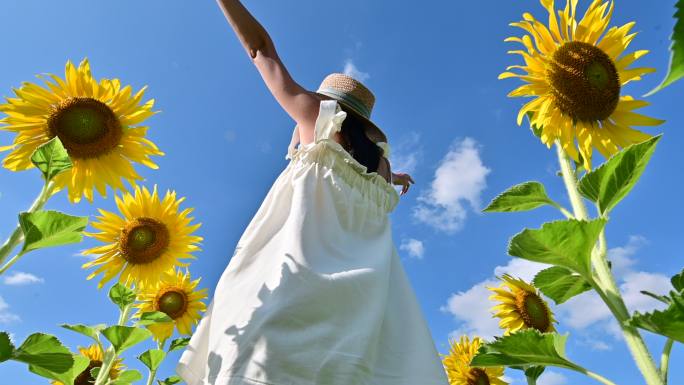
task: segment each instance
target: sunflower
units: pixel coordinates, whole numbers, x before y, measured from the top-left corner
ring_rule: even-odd
[[[90,372],[93,368],[102,366],[103,360],[103,352],[97,343],[85,348],[79,347],[80,354],[90,360],[88,366],[74,379],[74,385],[92,385],[95,381]],[[123,358],[117,358],[114,362],[109,372],[110,379],[116,379],[124,368],[122,362]],[[50,383],[53,385],[64,385],[62,382],[54,380]]]
[[[133,161],[155,169],[159,167],[149,159],[150,155],[164,155],[155,144],[145,137],[148,127],[138,125],[156,112],[152,111],[154,99],[141,103],[146,86],[134,94],[130,86],[121,87],[119,79],[102,79],[98,82],[92,77],[88,60],[84,59],[77,68],[67,60],[64,80],[53,74],[47,75],[53,80],[43,77],[47,87],[27,82],[14,91],[16,98],[6,98],[7,103],[0,105],[0,111],[8,115],[0,121],[0,129],[17,133],[13,145],[0,147],[0,151],[13,150],[4,158],[3,166],[15,172],[35,167],[29,158],[35,149],[56,136],[60,139],[71,159],[74,167],[54,177],[57,191],[67,186],[69,200],[76,203],[84,196],[92,202],[94,188],[105,197],[107,185],[119,190],[125,190],[122,178],[133,184],[142,179],[132,166]]]
[[[631,128],[631,126],[655,126],[664,121],[639,114],[632,111],[650,104],[627,95],[620,96],[621,87],[632,81],[640,80],[643,74],[654,72],[654,68],[627,68],[637,59],[645,55],[648,50],[640,50],[622,55],[637,33],[628,33],[635,23],[631,22],[619,27],[607,29],[614,7],[613,1],[593,0],[581,21],[577,22],[576,11],[577,0],[567,0],[565,10],[559,10],[556,18],[553,0],[540,0],[549,14],[548,27],[528,13],[523,14],[524,20],[510,25],[523,29],[530,34],[522,37],[510,37],[504,40],[521,43],[527,50],[508,51],[523,56],[526,66],[516,65],[509,66],[506,70],[519,69],[526,73],[503,72],[498,79],[518,77],[527,83],[508,94],[512,97],[535,97],[520,109],[517,120],[519,126],[524,116],[529,113],[531,124],[541,131],[540,140],[549,147],[557,140],[568,155],[587,169],[591,169],[591,159],[594,146],[606,159],[623,147],[649,139],[650,135]]]
[[[495,317],[501,318],[499,324],[501,328],[505,330],[505,335],[515,332],[521,329],[533,328],[541,332],[550,332],[555,331],[553,324],[556,320],[547,303],[540,295],[535,287],[521,279],[514,278],[505,273],[502,278],[504,282],[497,288],[487,288],[495,293],[489,299],[501,302],[491,309],[496,312]]]
[[[192,326],[197,323],[201,316],[200,313],[206,311],[206,306],[201,300],[207,298],[207,289],[195,290],[200,280],[191,281],[190,275],[187,269],[185,273],[172,271],[164,273],[158,282],[145,288],[138,295],[139,303],[135,305],[138,309],[134,317],[138,318],[145,312],[159,311],[164,313],[174,320],[172,322],[148,325],[150,330],[158,341],[163,341],[167,339],[173,334],[174,324],[180,334],[192,335]]]
[[[92,226],[101,231],[97,233],[84,232],[88,235],[107,244],[82,251],[83,255],[100,254],[97,258],[84,264],[83,268],[100,266],[87,277],[88,280],[103,272],[103,277],[97,287],[100,288],[113,277],[120,273],[119,281],[125,284],[134,283],[138,286],[143,286],[150,282],[157,281],[160,274],[177,266],[188,266],[180,259],[195,258],[191,253],[200,250],[197,244],[204,238],[191,235],[201,224],[189,225],[193,218],[188,216],[194,209],[187,208],[179,212],[179,205],[185,198],[176,198],[175,191],[167,191],[163,199],[159,198],[156,184],[152,193],[145,187],[135,186],[135,195],[125,192],[122,197],[116,196],[115,200],[122,217],[114,213],[99,209],[100,215]]]
[[[470,363],[483,341],[478,337],[474,337],[471,342],[467,336],[461,336],[458,343],[450,339],[450,351],[448,355],[440,354],[443,357],[442,362],[448,376],[449,385],[507,385],[507,383],[501,379],[504,373],[504,367],[487,367],[485,368],[471,367]]]

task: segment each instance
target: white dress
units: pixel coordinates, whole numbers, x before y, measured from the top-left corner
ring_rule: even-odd
[[[370,173],[333,139],[333,133],[339,131],[346,114],[335,100],[322,100],[315,128],[315,142],[294,148],[299,136],[296,127],[286,158],[291,161],[276,179],[258,210],[239,240],[233,256],[218,282],[212,300],[177,365],[176,372],[189,385],[448,385],[448,380],[415,294],[405,273],[393,242],[389,214],[399,201],[399,193],[377,172]]]

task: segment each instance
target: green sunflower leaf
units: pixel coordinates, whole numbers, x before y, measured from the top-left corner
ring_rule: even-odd
[[[174,385],[179,383],[183,381],[179,376],[175,375],[172,376],[167,378],[163,380],[157,380],[158,384],[159,385]]]
[[[168,352],[173,352],[171,351],[179,350],[184,348],[189,344],[190,338],[191,337],[184,337],[182,338],[174,339],[171,343],[169,349],[168,347]]]
[[[120,283],[117,283],[111,287],[108,294],[111,301],[116,305],[122,310],[127,306],[131,305],[135,301],[136,297],[135,291]]]
[[[680,273],[675,275],[671,278],[671,282],[672,286],[676,289],[676,291],[680,292],[684,291],[684,268]]]
[[[73,325],[67,324],[61,324],[60,326],[64,328],[86,336],[96,341],[99,341],[99,335],[100,331],[106,328],[108,326],[105,324],[99,324],[91,326],[84,325],[80,324]]]
[[[137,358],[151,370],[156,370],[163,361],[166,356],[166,352],[160,349],[151,349],[144,352],[140,355]]]
[[[19,214],[19,222],[25,238],[22,253],[37,249],[81,242],[82,238],[82,232],[85,228],[88,222],[88,217],[71,216],[58,211],[46,210],[42,210],[31,213],[25,212]]]
[[[591,276],[591,266],[590,259],[591,251],[598,239],[600,233],[606,223],[605,219],[600,218],[590,221],[576,220],[572,219],[545,223],[540,229],[526,229],[514,236],[509,243],[508,254],[514,256],[533,261],[555,265],[564,267],[578,273],[586,278]]]
[[[671,292],[671,301],[669,306],[664,310],[658,310],[642,314],[637,311],[628,322],[632,326],[653,332],[667,337],[684,344],[684,297],[680,294]]]
[[[15,350],[12,359],[25,363],[36,368],[45,370],[56,373],[64,373],[71,369],[74,364],[74,360],[71,352],[55,336],[42,333],[35,333],[27,337],[20,347]]]
[[[516,185],[510,188],[493,199],[489,205],[482,212],[510,212],[531,210],[544,205],[550,205],[559,208],[561,206],[549,198],[546,193],[544,186],[538,182],[532,181]]]
[[[495,337],[494,341],[482,345],[470,363],[473,366],[485,367],[494,366],[510,366],[533,365],[553,366],[565,368],[585,373],[585,369],[565,358],[565,344],[568,335],[560,335],[556,333],[541,333],[534,329],[527,329],[502,337]]]
[[[72,356],[73,364],[66,372],[58,373],[44,368],[44,367],[33,365],[29,365],[29,371],[40,376],[58,381],[66,385],[72,385],[77,377],[87,368],[90,363],[89,359],[79,354],[75,354]]]
[[[101,367],[97,366],[99,367],[94,367],[90,369],[90,374],[92,378],[96,379],[99,375],[99,374]]]
[[[118,325],[116,326],[111,326],[105,329],[101,332],[112,345],[117,353],[120,353],[133,346],[151,337],[152,333],[148,329]]]
[[[536,274],[533,281],[534,286],[538,288],[544,295],[554,300],[556,304],[560,304],[575,296],[592,289],[591,285],[582,277],[563,267],[557,266],[552,266]]]
[[[675,24],[671,39],[672,43],[670,48],[671,54],[668,73],[660,85],[645,95],[648,96],[653,94],[661,90],[667,86],[684,77],[684,0],[678,0],[675,6],[676,10],[674,16],[675,20]]]
[[[58,137],[53,138],[35,149],[31,156],[32,163],[42,172],[45,179],[50,180],[55,176],[60,173],[73,167],[70,157]]]
[[[140,326],[145,326],[160,323],[174,322],[172,318],[171,318],[165,313],[157,311],[153,311],[151,312],[146,312],[141,314],[140,319],[135,323]]]
[[[640,143],[634,144],[623,149],[597,168],[585,174],[579,182],[578,186],[581,194],[585,197],[597,203],[601,212],[605,214],[615,207],[632,189],[639,179],[650,159],[662,135],[658,135]]]
[[[127,370],[120,373],[116,379],[111,384],[117,385],[121,385],[135,382],[143,379],[143,375],[139,371],[131,369],[132,370]]]
[[[11,358],[15,349],[11,341],[7,332],[0,332],[0,362],[4,362]]]

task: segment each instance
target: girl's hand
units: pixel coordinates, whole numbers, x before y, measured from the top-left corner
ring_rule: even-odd
[[[415,183],[411,176],[409,174],[405,173],[392,173],[392,181],[394,185],[401,185],[403,186],[401,191],[400,194],[401,195],[405,194],[409,189],[410,185],[411,184]]]

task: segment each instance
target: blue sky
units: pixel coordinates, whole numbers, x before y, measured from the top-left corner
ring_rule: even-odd
[[[495,333],[483,287],[493,282],[494,274],[510,272],[529,279],[538,267],[506,256],[507,239],[524,227],[536,227],[560,215],[550,207],[519,214],[479,214],[480,209],[494,196],[515,183],[539,179],[555,199],[567,203],[560,178],[556,177],[556,156],[513,119],[524,100],[505,97],[519,82],[496,80],[507,64],[520,64],[518,58],[505,53],[515,45],[502,40],[519,31],[507,25],[527,11],[544,18],[543,10],[537,1],[432,1],[428,2],[351,0],[341,3],[301,0],[297,1],[248,1],[244,3],[269,31],[289,72],[303,86],[314,90],[327,73],[347,71],[364,82],[378,97],[372,117],[387,133],[393,148],[393,171],[410,171],[416,182],[392,214],[393,233],[405,268],[419,299],[439,352],[448,352],[448,335]],[[294,123],[271,96],[214,1],[21,1],[3,1],[0,30],[4,37],[0,95],[7,96],[23,81],[36,81],[35,74],[49,72],[63,76],[64,62],[89,57],[95,77],[116,77],[137,89],[145,85],[161,113],[149,119],[149,136],[167,155],[157,158],[159,171],[138,167],[148,186],[175,189],[202,224],[203,250],[191,267],[194,276],[202,276],[202,285],[212,290],[241,234],[273,182],[286,165],[284,157]],[[665,134],[643,178],[629,197],[612,213],[607,235],[621,286],[631,308],[650,309],[655,304],[637,293],[642,287],[662,292],[668,277],[682,268],[681,243],[681,168],[684,163],[681,100],[684,83],[679,83],[647,99],[653,104],[641,111],[668,122],[647,132]],[[87,260],[77,252],[96,243],[90,239],[80,244],[31,253],[13,267],[14,279],[0,280],[0,329],[11,331],[18,341],[36,330],[54,333],[74,349],[89,342],[57,326],[62,323],[115,323],[117,312],[79,266]],[[626,347],[602,305],[587,294],[555,309],[561,332],[569,332],[568,356],[620,384],[642,384]],[[639,34],[629,49],[652,50],[639,64],[659,70],[623,91],[639,97],[655,86],[666,73],[674,0],[660,2],[619,1],[611,25],[636,20]],[[0,236],[4,239],[14,225],[17,212],[29,206],[41,184],[36,170],[16,174],[0,168]],[[107,198],[70,206],[63,193],[51,200],[47,207],[81,215],[93,215],[98,207],[114,209],[111,190]],[[0,365],[0,384],[45,384],[17,363]],[[593,383],[588,379],[560,369],[550,369],[539,384]],[[684,383],[684,366],[672,364],[671,383]],[[648,342],[658,357],[664,340],[648,334]],[[175,353],[161,369],[161,376],[171,375]],[[684,351],[676,344],[671,362],[682,362]],[[13,135],[0,132],[0,145],[9,144]],[[516,371],[506,373],[517,385],[524,382]],[[127,365],[141,369],[131,353]]]

